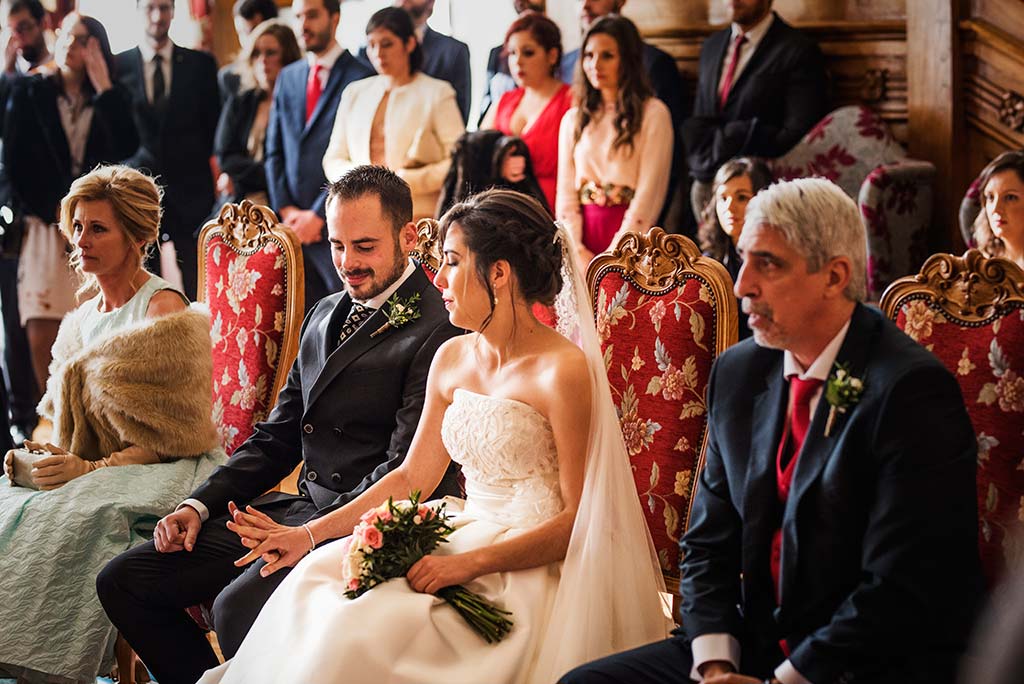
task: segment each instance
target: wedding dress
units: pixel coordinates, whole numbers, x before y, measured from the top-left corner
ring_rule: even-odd
[[[488,645],[449,605],[432,595],[414,592],[403,578],[389,581],[352,600],[345,598],[341,574],[347,544],[328,543],[302,560],[271,596],[234,658],[204,675],[199,684],[249,684],[323,681],[350,684],[551,684],[577,664],[667,637],[671,624],[663,612],[659,592],[665,590],[639,502],[611,398],[597,337],[580,273],[563,269],[564,288],[556,304],[560,331],[586,351],[594,393],[584,488],[565,561],[529,569],[483,575],[464,586],[511,613],[514,625],[503,641]],[[555,439],[547,419],[526,403],[457,389],[442,421],[441,437],[452,459],[461,465],[466,482],[467,500],[445,499],[454,531],[435,554],[458,554],[519,535],[562,510]],[[559,228],[566,245],[572,240]]]

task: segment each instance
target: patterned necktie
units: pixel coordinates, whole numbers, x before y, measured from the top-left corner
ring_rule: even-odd
[[[308,123],[312,116],[322,92],[322,86],[320,78],[320,74],[324,66],[317,64],[310,71],[306,92],[306,122]]]
[[[728,64],[725,75],[720,89],[719,98],[720,109],[724,109],[729,94],[731,90],[738,66],[742,48],[747,39],[746,34],[740,33],[736,37],[732,56]]]
[[[375,312],[375,309],[353,302],[350,310],[342,326],[338,339],[338,346],[359,329],[364,322]]]
[[[156,106],[162,103],[166,94],[166,85],[164,73],[162,66],[163,58],[161,54],[156,54],[151,61],[154,69],[152,83],[152,104]]]

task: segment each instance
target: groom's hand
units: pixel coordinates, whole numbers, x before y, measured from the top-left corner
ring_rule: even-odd
[[[158,552],[169,553],[183,550],[192,551],[195,542],[202,523],[199,513],[190,506],[186,505],[163,518],[157,523],[154,534],[154,543]]]

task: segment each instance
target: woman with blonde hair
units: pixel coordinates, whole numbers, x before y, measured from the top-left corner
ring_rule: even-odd
[[[7,452],[0,492],[0,575],[11,592],[0,604],[0,619],[5,635],[0,641],[0,669],[31,679],[41,673],[73,681],[92,680],[112,665],[115,633],[95,595],[95,576],[113,556],[145,540],[157,519],[169,512],[207,477],[224,453],[215,450],[216,434],[211,418],[212,365],[208,314],[188,307],[185,297],[164,280],[143,270],[144,255],[158,238],[162,195],[152,179],[124,165],[98,168],[75,181],[61,203],[61,229],[74,248],[72,263],[84,280],[83,291],[98,292],[65,317],[55,342],[49,380],[39,411],[54,423],[51,444],[25,443],[35,454]]]

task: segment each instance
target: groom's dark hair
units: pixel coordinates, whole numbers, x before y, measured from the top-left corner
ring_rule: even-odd
[[[395,173],[385,167],[372,165],[361,165],[352,169],[328,186],[327,202],[336,201],[351,201],[371,194],[378,198],[383,214],[390,220],[396,236],[403,226],[412,221],[413,209],[411,191],[409,185]]]

